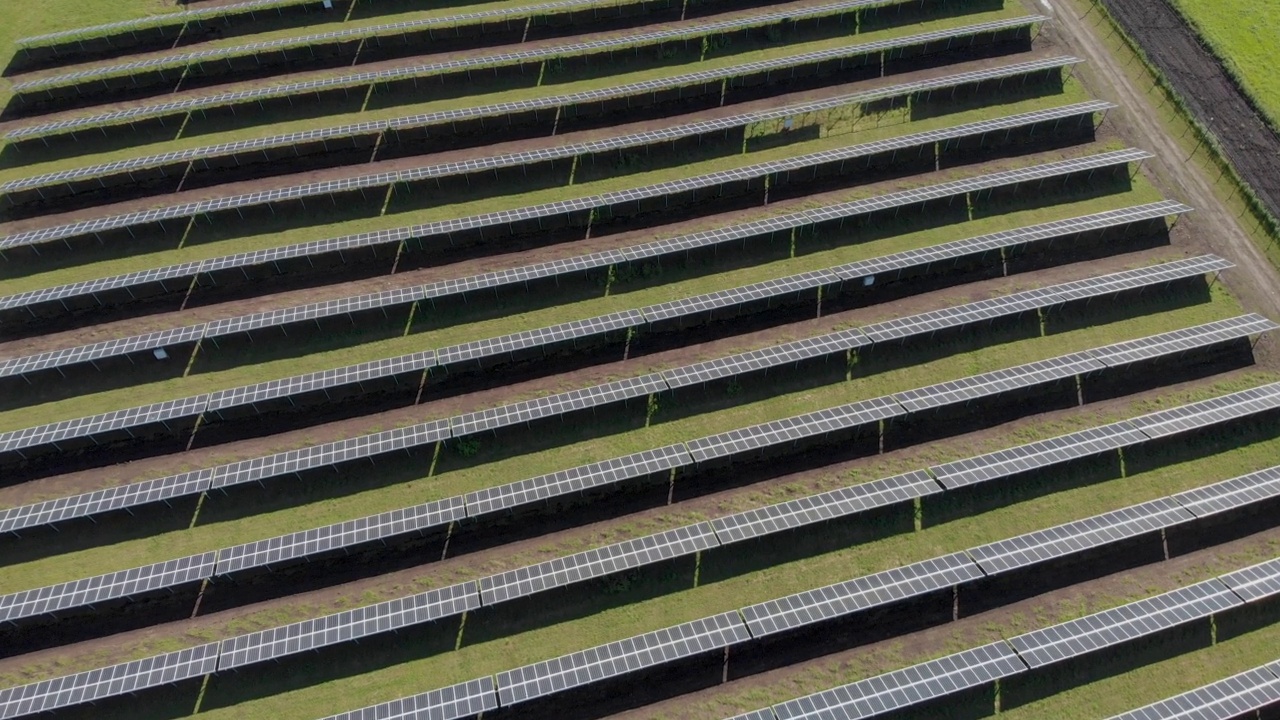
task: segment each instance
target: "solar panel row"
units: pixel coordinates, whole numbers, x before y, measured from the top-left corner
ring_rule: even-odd
[[[414,115],[389,120],[364,122],[181,150],[27,177],[0,184],[0,193],[27,190],[83,179],[103,177],[171,164],[198,161],[207,161],[237,154],[393,131],[424,129],[453,124],[460,120],[494,118],[541,109],[553,109],[601,101],[601,90],[548,96],[534,101],[507,102],[472,108]],[[920,94],[994,80],[1000,80],[1068,67],[1081,61],[1071,56],[1017,63],[843,95],[833,99],[795,105],[792,113],[811,112],[828,108]],[[614,96],[623,96],[636,91],[653,92],[650,83],[643,83],[606,89]],[[760,111],[758,121],[781,117],[782,110]],[[670,80],[682,84],[693,80],[682,80],[683,76]]]
[[[136,73],[141,70],[155,70],[201,63],[270,51],[300,48],[332,41],[355,39],[376,39],[380,36],[459,26],[482,25],[487,21],[523,18],[593,7],[602,8],[620,4],[614,0],[559,0],[555,2],[548,2],[415,20],[386,23],[212,49],[164,55],[147,59],[113,63],[93,68],[54,75],[14,84],[13,90],[22,92]]]
[[[440,527],[471,517],[601,485],[738,452],[906,414],[904,398],[929,397],[928,388],[778,421],[484,491],[232,547],[200,555],[0,597],[0,620],[14,621],[254,568],[265,568]],[[481,579],[478,590],[486,605],[534,594],[550,588],[848,514],[942,492],[929,474],[917,472],[751,511]],[[1104,516],[969,551],[988,576],[1017,569],[1092,543],[1108,542],[1196,519],[1173,498],[1124,510],[1122,516]],[[1084,352],[971,378],[997,378],[999,382],[985,383],[987,396],[1099,369],[1075,361],[1096,351]],[[574,402],[610,402],[658,391],[665,386],[657,374],[566,394]],[[558,401],[544,406],[534,402],[501,407],[496,417],[524,423],[541,407],[576,409],[587,406]],[[1265,387],[1210,401],[1218,409],[1243,404],[1241,412],[1256,411]],[[468,416],[452,419],[453,437],[497,426],[486,412],[480,420]],[[933,386],[953,403],[967,403],[978,394],[950,395],[954,382]],[[1219,339],[1222,322],[1199,327],[1205,337]],[[1280,387],[1270,387],[1271,407],[1280,406]],[[1151,345],[1161,345],[1163,335],[1147,338]],[[1268,488],[1255,482],[1250,489],[1257,494]],[[1044,367],[1062,368],[1063,373],[1045,374]],[[467,510],[472,497],[480,504]],[[1182,339],[1194,333],[1177,332]]]
[[[315,0],[246,0],[246,1],[221,5],[217,7],[200,9],[185,9],[177,12],[62,31],[24,38],[17,41],[17,45],[25,47],[69,38],[87,39],[94,36],[101,36],[112,33],[149,27],[157,23],[180,23],[223,16],[235,12],[245,12],[254,10],[276,8],[289,5],[304,4]]]
[[[440,281],[423,286],[423,299],[427,299],[561,275],[749,238],[847,218],[875,210],[900,207],[918,202],[914,193],[907,192],[830,206],[826,206],[628,247],[453,280]],[[0,297],[0,310],[8,310],[177,279],[188,280],[207,273],[359,246],[360,242],[382,243],[387,238],[419,237],[427,231],[420,227],[387,231],[383,234],[353,236],[299,246],[201,261]],[[1191,211],[1187,206],[1171,201],[1162,201],[1005,231],[970,240],[967,244],[990,243],[993,248],[1034,241],[1156,219]],[[932,252],[947,253],[958,245],[948,244],[892,256],[895,261],[880,260],[843,266],[842,274],[851,276],[859,272],[874,274],[884,262],[886,267]],[[179,283],[185,291],[191,283]]]
[[[618,40],[564,45],[549,49],[502,54],[451,63],[437,63],[407,67],[389,71],[356,73],[303,83],[295,83],[147,105],[70,119],[32,125],[9,131],[4,139],[15,141],[178,113],[184,113],[289,95],[406,79],[450,71],[548,59],[566,55],[620,49],[639,44],[681,39],[718,31],[705,24],[696,31],[682,30],[632,35]],[[691,84],[734,78],[743,74],[893,50],[1008,30],[1031,27],[1047,20],[1042,15],[993,21],[905,37],[825,50],[775,61],[764,61],[735,66],[732,72],[721,70],[683,76],[685,84],[672,86],[669,79],[651,81],[655,91]],[[780,21],[779,14],[798,19],[797,13],[769,13],[738,22],[740,30],[758,23],[770,24]],[[809,7],[811,17],[831,14],[840,3]],[[850,0],[850,4],[866,0]]]
[[[1195,718],[1199,720],[1227,720],[1244,717],[1280,705],[1280,663],[1273,662],[1268,665],[1260,666],[1176,696],[1115,716],[1110,720],[1178,720],[1184,718]]]
[[[536,163],[621,148],[642,146],[739,126],[743,123],[728,124],[713,119],[668,129],[642,132],[598,141],[571,144],[552,149],[543,149],[310,183],[205,200],[153,207],[140,211],[76,221],[72,223],[16,233],[0,239],[0,249],[29,246],[152,223],[262,205],[363,190]],[[608,193],[570,204],[552,203],[558,214],[593,200],[592,208],[606,208],[620,203],[675,194],[837,162],[913,147],[932,147],[936,143],[1089,115],[1113,107],[1107,102],[1095,101],[1021,114],[775,160],[642,187]],[[1135,161],[1141,158],[1131,150],[1123,159],[1110,153],[1096,156],[1104,165]],[[1103,166],[1084,161],[1080,171]]]
[[[738,716],[732,720],[860,718],[876,716],[977,687],[1063,659],[1085,656],[1096,650],[1117,645],[1279,593],[1280,586],[1247,598],[1228,589],[1236,576],[1263,577],[1280,582],[1280,560],[1274,560],[1202,583],[1040,630]],[[498,707],[507,707],[631,673],[751,642],[782,632],[855,615],[871,609],[951,589],[985,577],[967,553],[956,553],[728,612],[499,673],[480,691],[491,697],[496,690]],[[365,708],[336,718],[387,717],[408,699]],[[1100,527],[1119,518],[1132,518],[1146,511],[1140,506],[1073,523]],[[1092,545],[1063,550],[1062,556],[1074,554],[1117,538],[1105,538]],[[437,692],[456,693],[452,687]]]
[[[201,492],[298,472],[312,468],[436,442],[461,435],[453,426],[479,429],[484,415],[435,421],[202,470],[0,511],[0,532],[10,532]],[[750,428],[699,440],[690,449],[698,461],[722,457],[786,437],[800,437],[836,423],[849,428],[863,419],[892,417],[903,412],[899,401],[885,399]],[[722,377],[729,367],[745,372],[867,345],[863,335],[855,329],[788,343],[774,347],[664,371],[660,374],[667,388],[673,389]],[[1202,345],[1264,332],[1276,326],[1261,316],[1250,315],[1200,326],[1195,333],[1178,335],[1178,344],[1171,344],[1164,335],[1146,341],[1171,353],[1189,348],[1196,336]],[[629,380],[618,386],[606,385],[587,395],[571,393],[487,412],[495,419],[500,413],[506,422],[521,422],[521,414],[556,405],[584,409],[594,402],[614,402],[635,391]],[[0,448],[27,447],[53,431],[48,429],[35,433],[23,431],[0,436]],[[991,300],[953,308],[945,327],[961,327],[974,315],[968,308],[990,306]],[[945,325],[931,312],[923,314],[935,322],[905,324],[930,333]],[[945,485],[956,483],[954,468],[935,469]],[[1148,436],[1126,425],[1128,442],[1144,441]],[[1199,272],[1202,264],[1177,260],[1191,272]],[[1044,308],[1056,303],[1052,293],[1040,295]],[[1157,278],[1169,277],[1158,265],[1148,275]],[[1023,382],[1035,375],[1036,367],[1022,373]],[[645,386],[660,390],[663,386],[650,378]],[[1110,287],[1112,281],[1098,277],[1099,287]],[[257,395],[226,390],[225,396]],[[1099,351],[1109,357],[1115,353],[1105,347]],[[1265,405],[1270,395],[1262,395],[1258,400]],[[280,388],[295,384],[279,381]],[[1014,308],[1029,309],[1015,303]]]
[[[1021,552],[1024,566],[1104,545],[1141,533],[1196,519],[1189,512],[1172,519],[1178,505],[1174,496],[942,557],[767,602],[498,674],[496,686],[500,703],[510,705],[608,678],[955,586],[1011,568],[1003,559]],[[733,539],[719,537],[711,525],[701,523],[471,582],[236,637],[185,651],[0,691],[0,717],[56,708],[298,653],[459,614],[480,606],[656,561],[699,552]],[[1212,580],[1063,624],[1011,638],[1008,645],[988,646],[903,671],[775,706],[778,717],[803,717],[795,712],[823,712],[835,707],[894,707],[914,703],[993,679],[982,667],[1008,667],[1006,660],[1019,657],[1033,668],[1068,659],[1280,593],[1280,562],[1277,558]],[[491,707],[480,697],[494,689],[482,680],[399,701],[397,707]],[[1254,497],[1253,503],[1280,496],[1280,466],[1199,489],[1202,494],[1230,495],[1246,481],[1270,491]],[[899,502],[914,495],[910,488],[928,482],[927,474],[891,477],[862,492],[864,498],[888,492]],[[386,717],[389,706],[367,709],[346,717]],[[114,687],[102,689],[99,678],[111,678]],[[876,700],[866,697],[866,688],[875,688]],[[1032,560],[1029,548],[1042,548]]]

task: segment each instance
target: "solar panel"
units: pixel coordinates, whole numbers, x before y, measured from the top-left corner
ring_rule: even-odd
[[[614,313],[513,334],[479,340],[437,349],[435,353],[436,365],[444,366],[466,361],[503,355],[518,350],[577,339],[638,326],[644,323],[644,317],[636,310],[627,310]]]
[[[331,716],[324,720],[458,720],[498,709],[496,689],[492,676],[486,676],[471,681],[376,705]]]
[[[365,459],[400,450],[405,450],[441,441],[450,437],[448,420],[435,420],[410,426],[294,450],[287,451],[248,460],[225,464],[214,468],[209,488],[216,489],[251,482],[258,482],[268,478],[359,459]]]
[[[703,522],[594,549],[483,578],[479,582],[481,597],[486,606],[578,582],[649,564],[695,553],[719,545],[710,524]]]
[[[499,702],[502,708],[567,690],[727,647],[751,639],[737,612],[728,612],[615,642],[497,674]]]
[[[399,34],[438,27],[453,27],[467,22],[533,16],[550,11],[569,10],[594,5],[600,8],[602,0],[560,0],[556,2],[542,3],[524,6],[373,25],[218,48],[173,54],[139,60],[109,64],[85,70],[74,71],[14,84],[13,90],[22,92],[97,79],[136,73],[138,71],[197,64],[267,51],[306,47],[314,44],[347,39],[373,39],[376,43],[378,35],[393,32]]]
[[[462,497],[453,497],[343,522],[225,548],[218,552],[216,574],[223,575],[253,567],[267,567],[371,542],[442,527],[463,519],[466,515]]]
[[[106,512],[200,493],[208,489],[212,470],[203,469],[115,487],[107,488],[72,496],[58,498],[0,511],[0,532],[17,532],[24,529],[57,523],[77,518],[88,517]]]
[[[1236,571],[1219,577],[1220,580],[1245,602],[1254,602],[1280,594],[1280,557]]]
[[[1204,517],[1232,510],[1267,499],[1280,496],[1280,466],[1276,466],[1217,483],[1176,494],[1171,496],[1197,517]]]
[[[655,80],[622,86],[462,109],[414,115],[382,121],[368,121],[181,150],[33,176],[0,184],[0,192],[12,192],[77,180],[130,172],[146,168],[199,160],[208,161],[221,156],[338,138],[456,123],[460,120],[503,116],[516,112],[528,112],[540,109],[557,109],[586,102],[599,102],[608,96],[614,99],[638,92],[649,93],[656,91]],[[1065,67],[1081,61],[1068,57],[1017,63],[891,86],[737,116],[747,122],[760,122],[796,114],[908,95]],[[657,81],[670,89],[702,81],[703,73],[696,73],[692,76],[677,76]],[[740,68],[732,67],[713,72],[731,78]],[[775,58],[769,65],[780,64]]]
[[[667,387],[659,374],[650,374],[526,401],[457,416],[451,419],[452,435],[456,438],[544,418],[597,407],[665,391]]]
[[[909,412],[916,412],[964,402],[1078,376],[1103,369],[1103,365],[1095,360],[1086,352],[1081,352],[972,376],[895,394],[894,398]]]
[[[1280,702],[1280,680],[1264,666],[1255,668],[1196,689],[1138,709],[1115,716],[1110,720],[1232,720],[1250,715],[1269,706]]]
[[[208,552],[154,564],[0,596],[0,621],[12,622],[78,607],[90,607],[98,603],[134,596],[165,588],[171,588],[209,578],[213,573],[216,553]]]
[[[1152,438],[1165,437],[1262,412],[1280,408],[1280,383],[1274,383],[1134,418],[1131,423]]]
[[[556,472],[516,482],[472,492],[464,496],[468,517],[511,509],[559,496],[580,493],[586,490],[684,466],[691,462],[684,444],[675,444]]]
[[[686,444],[695,462],[701,462],[762,448],[868,424],[902,415],[905,411],[890,397],[882,397],[825,409],[806,414],[731,431],[690,441]]]
[[[529,61],[551,58],[564,53],[608,49],[605,45],[581,43],[575,51],[568,45],[460,61],[398,68],[394,70],[356,73],[313,81],[231,92],[148,105],[72,119],[49,122],[12,130],[4,136],[11,141],[78,129],[227,105],[296,93],[309,92],[416,77],[457,69],[469,62],[473,69],[507,61]],[[670,80],[635,84],[632,92],[653,91],[734,78],[742,75],[901,48],[1009,29],[1028,27],[1046,20],[1042,15],[994,21],[911,36],[819,51],[777,60],[748,63],[730,68],[684,75],[676,85]],[[653,33],[629,35],[603,42],[626,45],[656,40]],[[705,24],[692,29],[683,29],[683,33],[703,35],[717,31]],[[829,5],[808,7],[819,15],[829,12]],[[599,92],[599,99],[607,99],[616,95],[616,89]],[[793,19],[798,15],[790,12],[787,17]]]
[[[458,615],[480,607],[475,582],[467,582],[321,617],[222,640],[217,669],[223,671],[341,643],[356,641],[374,635]]]
[[[7,719],[96,701],[107,697],[118,696],[209,674],[214,671],[218,657],[218,643],[211,643],[191,648],[21,686],[0,690],[0,719]]]
[[[17,41],[18,45],[25,46],[76,37],[86,37],[151,26],[157,23],[186,23],[212,17],[221,17],[234,12],[247,12],[259,9],[305,4],[315,0],[248,0],[246,1],[199,9],[184,9],[176,12],[152,15],[146,17],[85,27],[28,37]]]
[[[954,489],[1091,456],[1146,441],[1149,437],[1137,429],[1128,421],[1121,421],[986,454],[932,467],[928,469],[946,489]]]
[[[142,335],[104,341],[68,349],[56,350],[12,359],[8,362],[0,365],[0,377],[16,376],[36,371],[60,367],[138,352],[149,351],[162,347],[196,341],[203,337],[205,325],[201,324],[182,328],[154,332]]]
[[[198,416],[210,400],[208,394],[190,397],[122,410],[12,431],[0,434],[0,452],[9,452],[47,445],[57,446],[61,442],[111,431],[139,427],[154,423],[165,423],[173,420]]]
[[[1277,329],[1280,325],[1260,315],[1249,314],[1113,345],[1088,351],[1098,361],[1110,366],[1146,360],[1178,352],[1182,352],[1252,335],[1264,333]]]
[[[840,282],[842,278],[828,270],[817,270],[783,278],[773,279],[750,285],[643,307],[640,311],[650,323],[712,311],[754,301],[759,301],[801,292]]]
[[[0,249],[35,244],[145,224],[270,203],[321,196],[480,171],[499,167],[518,166],[558,156],[571,157],[582,153],[663,141],[671,134],[651,131],[622,139],[598,141],[587,146],[557,150],[526,151],[515,154],[343,178],[146,209],[125,214],[82,220],[68,224],[16,233],[0,239]],[[594,208],[651,197],[657,197],[757,177],[938,142],[1096,112],[1111,106],[1105,103],[1084,104],[1027,113],[789,157],[628,190],[605,193],[595,197]],[[1047,177],[1037,168],[996,173],[1014,178],[1013,183]],[[1042,166],[1080,167],[1061,171],[1072,172],[1098,167],[1076,159]],[[1141,151],[1127,151],[1129,160],[1108,161],[1104,166],[1148,157]],[[695,127],[696,134],[716,130],[717,123]],[[1124,151],[1095,157],[1120,156]]]
[[[741,611],[753,638],[760,638],[930,593],[981,578],[983,573],[963,552],[940,557],[746,607]]]
[[[1152,266],[1134,269],[1054,286],[1054,291],[1064,302],[1095,297],[1100,294],[1110,294],[1143,287],[1156,282],[1165,282],[1193,277],[1234,267],[1232,263],[1214,255],[1205,255],[1196,257],[1181,259]]]
[[[402,373],[426,370],[434,364],[434,352],[422,351],[406,355],[321,371],[211,393],[206,412],[210,412],[308,392],[320,391],[397,375]]]
[[[713,380],[763,370],[843,352],[870,344],[869,340],[858,329],[851,329],[750,351],[660,372],[671,389],[704,383]]]
[[[1036,310],[1056,304],[1058,300],[1050,290],[1040,289],[1015,293],[1008,295],[881,322],[861,327],[862,331],[874,342],[885,342],[967,325],[984,320],[990,320]]]
[[[1160,498],[1152,501],[973,548],[967,551],[987,575],[995,575],[1023,568],[1138,536],[1194,520],[1194,516],[1171,498]]]
[[[771,708],[766,708],[733,716],[733,717],[726,720],[777,720]]]
[[[1026,667],[1005,642],[997,642],[892,672],[775,705],[773,711],[779,720],[826,720],[832,718],[853,719],[877,716],[889,711],[908,707],[968,689],[979,687],[1025,671]]]
[[[1105,647],[1111,647],[1176,626],[1192,622],[1241,604],[1241,600],[1216,578],[1149,598],[1039,630],[1013,637],[1008,641],[1027,665],[1034,669],[1086,654]]]
[[[911,472],[838,489],[714,519],[711,523],[721,544],[726,544],[842,517],[934,494],[943,491],[924,470]]]

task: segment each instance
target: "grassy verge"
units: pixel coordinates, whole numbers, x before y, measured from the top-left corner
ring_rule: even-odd
[[[423,477],[338,498],[324,497],[271,512],[79,551],[8,567],[0,580],[0,592],[12,592],[287,533],[509,482],[530,476],[844,403],[948,380],[1210,321],[1234,313],[1237,306],[1218,286],[1213,302],[1164,311],[1044,337],[997,344],[909,367],[816,388],[774,390],[779,394],[751,402],[663,422],[661,410],[654,425],[595,438],[596,420],[565,426],[553,447],[537,450],[485,439],[465,467],[448,471],[449,461],[441,464],[445,470],[434,477]],[[296,496],[306,497],[307,488],[288,488]],[[312,492],[332,493],[333,488],[315,487]]]

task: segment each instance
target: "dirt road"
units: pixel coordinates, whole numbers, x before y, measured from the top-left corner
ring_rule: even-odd
[[[1045,29],[1071,52],[1089,61],[1080,72],[1091,93],[1119,104],[1122,117],[1116,124],[1128,142],[1154,152],[1157,157],[1148,164],[1161,188],[1171,196],[1197,208],[1189,218],[1203,247],[1230,259],[1239,267],[1223,275],[1228,285],[1249,309],[1280,319],[1280,275],[1241,227],[1237,218],[1213,192],[1213,182],[1188,160],[1187,154],[1162,124],[1154,101],[1161,91],[1153,86],[1142,86],[1132,79],[1121,61],[1114,57],[1102,40],[1110,32],[1109,23],[1099,11],[1087,12],[1088,4],[1066,0],[1036,0],[1035,10],[1045,12],[1055,19]],[[1124,5],[1164,4],[1158,0],[1125,0]]]

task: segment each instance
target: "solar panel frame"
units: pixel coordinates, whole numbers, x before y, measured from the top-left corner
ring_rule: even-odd
[[[726,612],[541,662],[502,672],[497,675],[499,705],[507,707],[581,686],[724,648],[747,640],[751,637],[737,612]]]
[[[1213,614],[1241,605],[1243,601],[1217,578],[1076,619],[1009,638],[1008,642],[1030,668],[1035,669],[1080,656],[1105,647],[1110,647],[1190,622],[1206,618]]]
[[[181,650],[21,686],[0,690],[0,718],[4,719],[53,710],[135,692],[154,687],[210,674],[214,671],[218,657],[218,643],[214,642]]]

